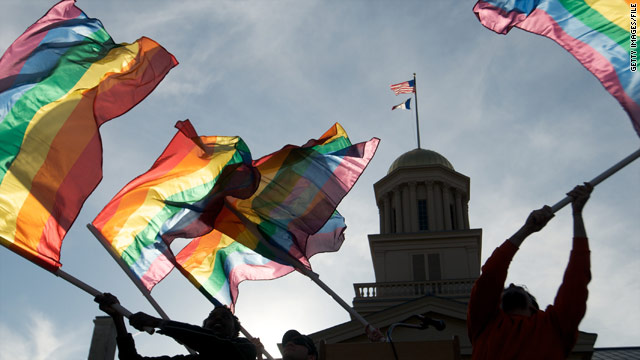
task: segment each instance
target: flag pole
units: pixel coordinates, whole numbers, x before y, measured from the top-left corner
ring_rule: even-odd
[[[417,138],[417,142],[418,148],[421,148],[420,139],[420,133],[418,115],[418,111],[417,92],[417,88],[416,73],[413,73],[414,81],[414,96],[415,110],[416,120]]]
[[[630,163],[637,159],[640,155],[640,148],[633,153],[623,159],[590,181],[588,182],[594,187]],[[553,214],[571,202],[572,198],[568,196],[563,199],[551,207]]]
[[[225,205],[233,214],[237,216],[252,234],[263,244],[277,256],[288,262],[293,267],[304,275],[308,277],[327,293],[353,317],[365,326],[365,329],[372,327],[365,318],[352,308],[329,287],[323,282],[319,278],[318,274],[310,270],[299,261],[287,252],[271,244],[262,237],[255,224],[247,219],[234,208],[225,201]]]
[[[131,270],[115,252],[101,232],[90,223],[86,225],[90,231],[113,257],[130,279],[136,286],[147,300],[149,301],[152,306],[164,320],[171,320],[166,313],[155,300],[150,293],[150,292],[134,275]],[[254,338],[241,324],[240,330],[243,335],[248,338]],[[269,360],[275,360],[264,348],[263,353]],[[185,346],[191,354],[195,353],[193,350]]]
[[[74,285],[84,291],[95,297],[103,294],[103,293],[84,282],[62,270],[63,269],[59,268],[52,273],[60,278],[61,278]],[[121,305],[119,304],[113,304],[111,307],[122,315],[128,318],[133,314]]]
[[[143,295],[149,302],[152,306],[164,320],[171,320],[166,313],[155,300],[151,295],[149,291],[144,286],[134,275],[131,270],[124,262],[121,257],[116,254],[112,246],[109,245],[108,242],[98,229],[97,229],[90,223],[86,225],[89,230],[98,240],[104,247],[107,251],[120,266],[130,279],[140,291]]]

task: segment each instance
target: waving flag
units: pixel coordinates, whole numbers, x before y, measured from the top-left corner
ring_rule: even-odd
[[[415,93],[415,80],[409,80],[411,81],[406,81],[401,83],[390,85],[391,90],[394,91],[395,95],[397,95],[405,93]]]
[[[247,199],[226,198],[227,204],[218,215],[214,224],[210,224],[213,231],[193,241],[178,254],[177,261],[182,272],[206,297],[223,302],[233,307],[238,295],[238,286],[241,281],[273,279],[287,274],[294,270],[289,261],[274,253],[269,246],[274,246],[301,262],[307,269],[311,267],[308,259],[319,252],[338,251],[344,240],[343,233],[346,227],[343,217],[335,210],[338,204],[355,183],[375,152],[379,139],[373,139],[368,142],[352,145],[342,127],[337,124],[317,140],[311,140],[302,146],[289,145],[252,163],[260,172],[260,184],[255,194]],[[245,226],[251,221],[258,229],[261,239]]]
[[[568,51],[586,68],[598,78],[607,91],[617,99],[629,115],[636,131],[640,136],[640,75],[638,71],[637,33],[637,3],[623,0],[544,0],[537,1],[517,0],[512,1],[492,0],[481,0],[474,6],[474,11],[482,24],[497,33],[506,34],[514,26],[552,39]]]
[[[317,233],[330,219],[339,203],[355,183],[375,153],[379,140],[375,138],[363,143],[352,145],[340,124],[336,124],[318,140],[311,140],[302,146],[289,145],[274,153],[253,162],[260,173],[260,184],[255,194],[247,199],[228,199],[228,206],[223,209],[218,216],[213,227],[248,247],[253,248],[262,240],[292,256],[310,269],[308,258],[318,252],[337,251],[341,245],[341,239],[323,237],[323,241],[314,241],[312,235]],[[246,220],[256,225],[262,239],[258,239],[246,226]],[[262,254],[282,263],[286,263],[286,259],[278,259],[271,254]]]
[[[281,277],[293,271],[293,267],[285,263],[269,259],[258,252],[269,254],[269,250],[258,244],[259,249],[254,250],[215,230],[206,235],[193,240],[176,256],[177,267],[202,294],[214,303],[222,303],[228,305],[233,311],[238,295],[238,285],[245,280],[269,280]],[[337,241],[341,244],[344,239],[342,233],[346,227],[344,219],[339,213],[335,213],[323,228],[311,237],[310,243],[320,243]]]
[[[102,179],[102,146],[98,129],[101,124],[126,112],[147,96],[177,63],[174,57],[154,41],[144,37],[132,44],[116,44],[105,30],[99,20],[89,18],[69,0],[65,0],[52,7],[47,14],[26,30],[6,51],[0,60],[0,243],[52,272],[60,266],[60,251],[62,240],[74,221],[85,200]]]
[[[239,283],[244,280],[273,279],[293,271],[287,259],[283,259],[272,251],[271,246],[276,246],[310,267],[308,258],[320,252],[337,251],[343,242],[344,218],[334,209],[355,183],[375,152],[379,139],[352,145],[341,126],[337,124],[318,140],[311,140],[302,146],[289,145],[246,166],[250,155],[244,146],[236,146],[239,156],[235,161],[226,162],[227,178],[206,175],[206,186],[200,191],[183,191],[192,182],[202,182],[203,175],[192,168],[175,165],[183,162],[190,146],[187,137],[179,133],[151,169],[125,187],[94,220],[93,225],[105,238],[113,252],[141,282],[149,290],[175,266],[209,299],[226,303],[232,307],[237,297]],[[175,258],[169,247],[173,232],[192,240]],[[261,233],[262,240],[247,229],[245,221],[254,222]],[[181,192],[191,197],[166,196],[175,192],[171,187],[181,185]],[[211,174],[225,174],[226,170],[219,168]],[[224,206],[213,200],[224,197]],[[202,143],[214,144],[202,136]],[[202,158],[200,154],[194,157],[192,161]],[[167,171],[174,168],[181,171]]]
[[[400,104],[393,106],[391,110],[400,109],[410,110],[410,103],[411,97],[404,102]]]
[[[208,217],[215,217],[221,206],[222,197],[229,195],[244,197],[253,194],[258,180],[254,172],[243,168],[250,168],[251,158],[249,150],[240,137],[206,136],[198,137],[189,120],[176,124],[179,130],[149,171],[130,182],[113,198],[93,221],[92,226],[102,235],[104,244],[149,291],[173,269],[174,257],[168,246],[175,237],[184,237],[186,233],[203,231],[196,226],[201,222],[206,222]],[[193,207],[199,208],[198,212],[189,210]]]

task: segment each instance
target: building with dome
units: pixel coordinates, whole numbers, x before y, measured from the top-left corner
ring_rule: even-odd
[[[418,148],[401,155],[392,163],[386,175],[374,184],[375,199],[379,212],[379,234],[370,234],[368,238],[376,282],[354,284],[353,308],[372,325],[386,333],[391,327],[393,343],[400,349],[404,346],[406,350],[402,359],[425,358],[428,351],[431,359],[470,359],[472,348],[467,335],[466,318],[467,306],[473,284],[481,272],[482,229],[471,229],[469,223],[470,178],[456,171],[450,161],[435,151]],[[320,345],[321,358],[340,359],[371,350],[372,358],[395,358],[388,343],[370,343],[359,322],[353,320],[309,335]],[[597,334],[581,333],[570,359],[591,359]],[[439,331],[432,326],[422,330],[416,328],[421,323],[420,315],[444,322],[445,328]],[[435,355],[443,347],[449,349],[442,355]]]

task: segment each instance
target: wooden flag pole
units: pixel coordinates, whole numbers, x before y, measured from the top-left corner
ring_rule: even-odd
[[[225,205],[232,213],[238,217],[252,234],[263,244],[268,248],[277,256],[288,262],[293,267],[304,275],[308,277],[327,293],[341,306],[351,315],[365,326],[366,329],[372,326],[357,312],[343,300],[329,287],[319,279],[319,275],[310,270],[297,259],[292,256],[287,252],[271,244],[262,237],[255,224],[247,220],[243,215],[239,213],[225,201]]]
[[[633,153],[628,156],[599,175],[590,181],[588,182],[594,187],[627,165],[632,162],[640,156],[640,148]],[[553,214],[559,210],[571,202],[572,198],[568,196],[563,199],[551,207]]]
[[[421,148],[420,137],[419,121],[418,116],[418,111],[417,92],[417,88],[416,73],[413,73],[414,79],[414,100],[415,106],[416,122],[417,138],[417,142],[418,148]]]
[[[149,301],[152,306],[164,320],[171,320],[166,313],[155,300],[150,293],[150,292],[134,275],[131,270],[115,252],[113,248],[109,245],[107,241],[98,229],[97,229],[90,223],[86,225],[89,230],[99,241],[112,256],[116,262],[117,262],[130,279],[136,286],[147,300]],[[241,325],[240,331],[246,338],[253,338],[249,332]],[[265,349],[262,353],[270,360],[275,360]],[[191,354],[196,354],[191,348],[186,347]]]

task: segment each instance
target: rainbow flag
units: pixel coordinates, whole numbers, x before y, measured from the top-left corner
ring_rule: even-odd
[[[242,167],[251,167],[251,153],[241,138],[220,136],[198,137],[189,120],[175,124],[179,130],[164,151],[149,170],[129,183],[108,203],[91,224],[101,235],[103,244],[149,291],[173,269],[175,258],[168,245],[177,237],[185,237],[184,232],[201,231],[189,223],[207,222],[208,217],[215,217],[224,195],[247,196],[253,193],[258,180],[254,171],[242,171]],[[191,211],[195,206],[203,211]],[[226,184],[225,188],[220,189],[219,184]],[[240,173],[241,177],[233,176]]]
[[[92,224],[102,235],[125,269],[133,273],[149,291],[176,266],[212,302],[223,302],[233,307],[238,295],[238,284],[243,280],[274,279],[294,270],[288,261],[273,253],[264,241],[274,244],[310,267],[308,258],[319,252],[337,251],[343,242],[344,218],[334,209],[355,183],[375,152],[379,139],[352,145],[341,126],[337,124],[318,140],[311,140],[303,146],[289,145],[274,153],[256,161],[249,162],[250,154],[244,146],[235,147],[240,157],[236,161],[220,162],[232,170],[225,180],[214,175],[226,173],[222,167],[205,176],[195,167],[181,165],[195,145],[179,132],[151,169],[122,189],[97,217]],[[175,256],[169,248],[172,237],[166,235],[175,233],[193,240]],[[239,138],[201,137],[202,142],[217,145],[225,138],[240,142]],[[245,227],[247,219],[258,225],[262,240]],[[207,185],[202,190],[185,192],[193,182],[202,183],[204,178]],[[202,154],[190,154],[189,159],[200,161]],[[224,207],[211,199],[224,197]],[[191,197],[167,196],[175,193],[187,193]],[[251,164],[251,168],[236,166],[241,161],[243,165]]]
[[[0,243],[6,247],[51,271],[60,267],[60,251],[62,240],[74,221],[84,202],[102,178],[102,146],[98,129],[101,124],[126,112],[147,96],[177,63],[174,57],[154,41],[144,37],[131,44],[115,44],[98,19],[89,19],[71,0],[63,0],[50,9],[48,13],[25,31],[6,51],[0,60]]]
[[[245,280],[268,280],[275,279],[288,274],[296,269],[288,264],[272,260],[249,248],[216,230],[209,233],[190,242],[176,257],[177,267],[184,276],[207,298],[215,304],[226,304],[233,310],[238,296],[238,288],[240,283]],[[327,241],[341,243],[344,239],[343,232],[346,228],[343,217],[336,211],[332,217],[323,228],[311,237],[310,243],[323,243]],[[269,251],[263,247],[262,251]]]
[[[308,258],[319,252],[337,251],[341,245],[341,231],[333,237],[323,237],[321,241],[311,241],[313,235],[322,229],[332,216],[341,200],[348,193],[364,170],[375,153],[380,139],[375,138],[365,142],[352,145],[343,128],[337,123],[318,139],[311,140],[302,146],[289,145],[276,152],[254,161],[254,166],[260,171],[260,183],[255,194],[247,199],[229,199],[228,204],[217,217],[213,228],[229,236],[249,248],[256,249],[262,240],[292,256],[310,269]],[[281,263],[287,263],[287,259],[281,259],[266,249],[262,254],[266,257]],[[258,239],[246,226],[246,222],[254,223],[262,239]]]
[[[252,163],[260,172],[260,183],[255,194],[247,199],[227,198],[226,206],[220,211],[212,227],[212,232],[194,240],[178,254],[177,261],[179,270],[210,300],[223,302],[233,308],[237,299],[239,283],[245,280],[267,280],[283,276],[294,270],[290,260],[271,250],[274,246],[310,269],[309,258],[318,253],[339,250],[344,240],[343,233],[346,227],[343,217],[335,210],[342,199],[353,186],[375,153],[379,140],[375,138],[367,142],[352,145],[340,124],[336,124],[317,140],[313,139],[302,146],[289,145]],[[255,225],[259,234],[249,230],[246,223]]]
[[[521,0],[506,1],[502,0],[479,0],[473,9],[481,23],[488,28],[498,33],[505,34],[514,26],[552,39],[568,51],[584,66],[598,78],[607,91],[617,99],[629,115],[636,131],[640,136],[640,78],[638,66],[637,18],[638,14],[637,2],[628,0],[541,0],[537,1]]]

